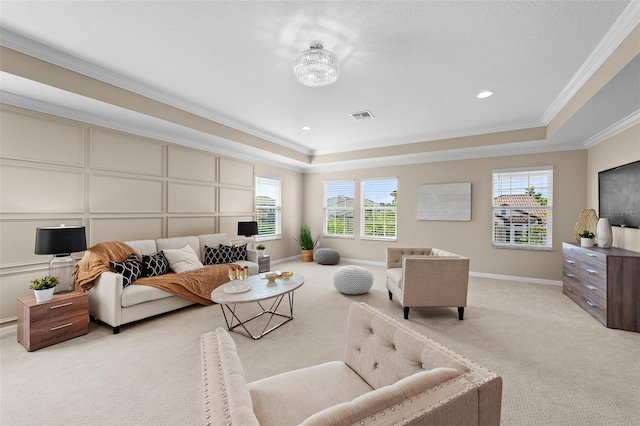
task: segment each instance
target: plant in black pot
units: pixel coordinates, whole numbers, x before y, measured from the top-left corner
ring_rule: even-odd
[[[297,241],[301,248],[302,254],[302,262],[313,262],[313,250],[317,244],[319,237],[313,238],[312,234],[308,225],[304,223],[300,229],[299,236],[293,238]]]

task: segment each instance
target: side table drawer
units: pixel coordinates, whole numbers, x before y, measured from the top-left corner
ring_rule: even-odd
[[[77,297],[79,298],[67,299],[58,301],[54,300],[48,302],[35,305],[30,307],[29,318],[31,328],[39,328],[46,327],[51,324],[63,322],[70,317],[79,312],[88,312],[88,299],[85,297]]]
[[[25,346],[31,351],[35,350],[77,337],[88,333],[88,329],[89,323],[87,314],[79,312],[69,318],[65,318],[62,322],[45,324],[41,323],[36,327],[32,327],[28,336],[28,341]]]

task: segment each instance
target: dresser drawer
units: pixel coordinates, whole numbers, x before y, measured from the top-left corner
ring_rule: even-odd
[[[603,299],[593,294],[585,293],[586,289],[583,287],[575,287],[565,281],[563,285],[563,293],[567,296],[596,319],[603,324],[606,325],[607,321],[607,316],[606,301]]]

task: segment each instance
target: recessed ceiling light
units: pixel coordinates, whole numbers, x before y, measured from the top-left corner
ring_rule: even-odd
[[[311,129],[311,127],[307,126],[302,127],[302,130],[305,131],[310,131]]]
[[[483,91],[479,93],[478,92],[477,97],[478,99],[482,99],[487,98],[493,95],[495,93],[492,91]]]

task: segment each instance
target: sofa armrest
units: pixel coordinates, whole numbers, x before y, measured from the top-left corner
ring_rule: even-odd
[[[257,250],[253,249],[247,249],[247,260],[252,262],[258,264],[258,255]]]
[[[121,325],[122,317],[121,319],[123,280],[122,275],[112,272],[103,272],[94,282],[93,287],[88,290],[89,304],[89,314],[103,322],[113,327],[117,327]]]
[[[455,369],[447,368],[436,368],[434,369],[417,373],[400,380],[396,383],[379,388],[358,397],[351,401],[335,405],[312,415],[300,424],[307,426],[346,426],[355,424],[375,418],[384,418],[384,424],[401,424],[407,419],[413,419],[420,417],[442,404],[442,401],[450,399],[454,393],[472,390],[473,386]],[[446,382],[446,391],[442,388]]]
[[[229,334],[219,326],[216,330],[203,334],[201,338],[202,352],[202,368],[204,384],[204,395],[205,425],[225,425],[229,424],[238,425],[259,426],[259,422],[253,412],[253,405],[250,393],[245,379],[242,365],[237,352],[235,343]]]

